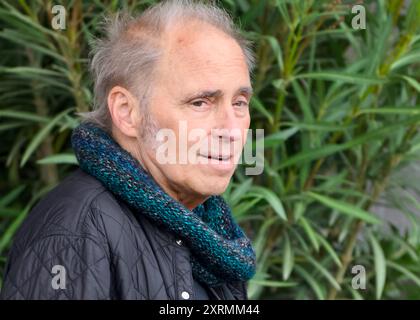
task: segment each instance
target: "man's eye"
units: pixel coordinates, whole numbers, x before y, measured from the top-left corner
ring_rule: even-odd
[[[203,100],[200,100],[192,102],[192,105],[196,107],[202,107],[207,103]]]
[[[249,104],[245,101],[241,101],[243,100],[239,101],[233,104],[236,106],[241,107],[247,107],[248,105]]]

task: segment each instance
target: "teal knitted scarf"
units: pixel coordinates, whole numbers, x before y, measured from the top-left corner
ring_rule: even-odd
[[[155,223],[165,228],[184,241],[191,251],[192,272],[195,279],[212,287],[226,282],[241,281],[248,281],[255,273],[256,256],[250,241],[234,220],[229,207],[221,196],[212,196],[193,210],[189,210],[166,193],[142,167],[138,161],[126,151],[103,130],[93,124],[83,123],[73,130],[72,139],[72,145],[81,169],[99,180],[105,187],[131,207],[136,215],[144,215]]]

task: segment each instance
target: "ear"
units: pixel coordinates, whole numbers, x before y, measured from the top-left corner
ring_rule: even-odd
[[[120,86],[114,86],[110,91],[108,95],[107,101],[110,114],[114,126],[120,130],[125,136],[134,137],[137,135],[140,121],[139,108],[139,104],[138,99],[133,96],[129,91],[124,88]]]

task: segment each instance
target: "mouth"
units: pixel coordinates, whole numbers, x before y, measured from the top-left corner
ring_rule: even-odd
[[[213,160],[222,161],[229,161],[232,157],[232,155],[211,155],[213,154],[208,155],[198,154],[201,158],[202,157]]]
[[[198,156],[204,160],[205,162],[200,164],[205,165],[207,171],[207,169],[208,169],[212,170],[218,174],[216,175],[222,175],[224,176],[232,173],[232,170],[234,170],[235,166],[233,158],[235,156],[232,154],[204,154],[198,153]]]

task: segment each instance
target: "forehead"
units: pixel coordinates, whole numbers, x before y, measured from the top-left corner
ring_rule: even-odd
[[[192,80],[196,85],[214,83],[215,85],[224,82],[231,82],[232,84],[249,85],[249,74],[245,57],[241,48],[237,42],[232,38],[216,28],[208,24],[197,22],[199,23],[188,23],[175,25],[168,31],[164,37],[163,42],[164,53],[159,63],[158,72],[168,80],[179,81],[177,85],[187,84],[188,79]]]

